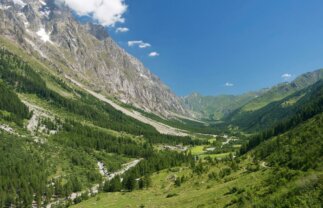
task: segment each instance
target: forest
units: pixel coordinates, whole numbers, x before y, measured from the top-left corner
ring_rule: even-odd
[[[83,118],[82,124],[78,119],[66,118],[42,119],[40,123],[50,130],[58,130],[57,134],[50,136],[46,144],[37,144],[31,136],[11,135],[1,131],[1,158],[9,158],[0,162],[0,201],[1,207],[7,207],[13,205],[20,207],[29,207],[32,203],[40,205],[49,203],[52,198],[68,197],[71,193],[80,191],[94,183],[102,182],[102,176],[96,171],[95,160],[110,158],[107,154],[119,155],[126,158],[145,158],[138,166],[126,175],[121,187],[129,190],[146,187],[149,181],[149,174],[155,171],[175,166],[190,161],[192,156],[174,152],[155,152],[152,144],[181,144],[190,145],[199,144],[203,141],[193,140],[189,137],[183,137],[159,134],[153,127],[139,122],[119,112],[106,103],[102,103],[92,96],[81,91],[76,91],[81,97],[77,100],[64,97],[47,87],[46,83],[38,72],[16,55],[3,48],[0,51],[0,102],[1,118],[8,122],[14,122],[23,129],[27,120],[31,118],[32,114],[16,94],[23,93],[36,95],[39,99],[44,100],[52,106],[61,108]],[[62,177],[52,177],[52,172],[62,163],[55,161],[52,155],[57,149],[62,161],[71,165],[71,172]],[[143,141],[137,141],[129,138],[112,135],[102,129],[108,129],[142,137]],[[120,168],[120,163],[110,161],[106,163],[111,171]],[[60,79],[50,77],[65,89],[71,89]],[[116,190],[106,184],[105,190]],[[97,127],[85,125],[84,121],[91,123]],[[137,177],[142,178],[138,183]],[[115,179],[108,183],[115,183]],[[131,183],[135,185],[131,189]]]

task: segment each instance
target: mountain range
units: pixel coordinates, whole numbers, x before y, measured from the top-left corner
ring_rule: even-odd
[[[277,85],[270,88],[260,90],[255,92],[251,92],[240,95],[231,95],[209,96],[203,96],[197,93],[194,93],[188,96],[182,98],[182,101],[187,108],[195,113],[199,117],[203,119],[218,120],[230,120],[228,121],[238,120],[239,118],[258,110],[275,101],[280,100],[288,96],[313,84],[323,78],[323,69],[319,69],[314,71],[303,74],[299,76],[294,80],[290,82],[285,82]]]
[[[146,69],[143,64],[117,45],[111,38],[103,26],[90,23],[84,24],[80,24],[73,15],[71,10],[63,5],[58,5],[51,1],[26,0],[21,4],[8,0],[0,0],[1,5],[0,14],[2,20],[0,24],[0,35],[7,37],[18,44],[27,51],[42,60],[47,62],[54,69],[53,73],[59,74],[61,76],[67,75],[83,84],[90,89],[108,96],[117,98],[121,102],[131,104],[139,108],[162,115],[167,117],[172,115],[172,112],[183,115],[188,115],[188,113],[181,103],[179,98],[171,92],[167,86],[161,82],[159,78]]]
[[[26,0],[24,4],[15,3],[9,0],[1,0],[1,6],[0,14],[3,20],[0,25],[0,35],[16,43],[29,53],[34,55],[38,59],[47,62],[51,67],[52,72],[65,79],[67,77],[80,83],[88,89],[122,103],[131,105],[147,112],[153,113],[166,118],[179,116],[192,117],[203,119],[219,120],[231,115],[234,111],[237,114],[258,109],[273,101],[281,99],[292,93],[313,83],[322,77],[322,72],[304,74],[291,83],[283,83],[274,87],[240,95],[202,96],[197,93],[181,98],[178,97],[137,59],[130,55],[113,41],[103,26],[90,23],[81,24],[75,18],[71,10],[65,6],[51,1]]]
[[[204,96],[197,93],[184,97],[178,97],[139,61],[116,44],[102,26],[91,23],[80,24],[70,9],[51,0],[0,0],[0,114],[0,207],[45,207],[50,208],[71,207],[175,207],[229,207],[234,208],[247,207],[318,207],[322,206],[323,174],[323,69],[306,73],[289,82],[285,82],[269,88],[238,95]]]

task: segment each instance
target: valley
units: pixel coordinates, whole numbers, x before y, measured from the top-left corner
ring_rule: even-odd
[[[179,207],[232,207],[322,207],[323,199],[323,68],[303,74],[289,82],[285,82],[272,87],[238,95],[204,96],[196,93],[183,97],[177,96],[138,60],[133,57],[112,40],[104,27],[97,24],[78,22],[69,8],[59,6],[51,1],[26,0],[23,4],[19,1],[0,0],[0,15],[3,19],[0,26],[0,207],[16,208],[61,208],[66,207],[85,208],[96,207],[100,208],[111,207],[121,208],[136,207],[146,208]]]

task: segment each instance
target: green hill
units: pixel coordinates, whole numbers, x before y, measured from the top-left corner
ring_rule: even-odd
[[[155,128],[132,118],[115,109],[110,105],[96,98],[87,92],[61,78],[45,61],[41,62],[36,58],[7,41],[0,51],[0,155],[2,159],[0,163],[0,207],[30,207],[33,202],[39,206],[48,204],[62,202],[67,204],[71,201],[64,199],[74,193],[100,188],[96,184],[102,183],[107,176],[102,174],[98,163],[102,164],[109,173],[122,170],[125,166],[137,161],[139,168],[148,162],[149,166],[136,175],[140,177],[158,170],[172,167],[192,160],[191,156],[178,152],[154,151],[155,146],[160,144],[177,145],[190,145],[202,143],[189,137],[172,136],[160,134]],[[134,183],[136,178],[130,178],[128,183]]]
[[[323,174],[322,169],[322,156],[323,114],[320,113],[282,134],[270,138],[244,155],[234,159],[230,158],[219,160],[214,160],[210,158],[196,162],[194,166],[181,166],[155,173],[151,176],[152,184],[147,189],[130,192],[103,193],[91,199],[74,206],[79,208],[96,207],[102,208],[109,207],[204,207],[301,207],[320,207],[322,203]]]
[[[240,113],[235,113],[227,118],[228,122],[239,127],[244,130],[253,132],[258,130],[258,131],[272,126],[276,123],[280,121],[285,120],[289,117],[293,115],[304,105],[310,103],[318,102],[319,99],[323,99],[323,81],[321,80],[316,83],[310,86],[296,92],[278,101],[275,101],[257,110],[248,112]]]
[[[288,82],[280,84],[271,88],[264,93],[246,104],[229,115],[226,119],[234,120],[245,115],[249,113],[260,109],[273,102],[278,101],[285,98],[290,95],[311,85],[315,83],[323,78],[323,68],[315,71],[306,73],[298,77],[293,81],[289,83]]]
[[[147,189],[124,192],[103,193],[74,207],[78,207],[184,207],[320,207],[322,203],[323,171],[323,154],[322,149],[323,143],[323,81],[318,82],[279,101],[269,104],[265,115],[270,119],[270,114],[274,117],[281,116],[276,122],[267,123],[268,128],[260,127],[261,131],[257,135],[250,137],[250,141],[242,147],[240,155],[235,158],[231,155],[220,160],[212,157],[202,157],[189,165],[183,165],[158,172],[152,174],[150,184]],[[255,123],[259,122],[256,118],[251,117]]]
[[[130,106],[126,108],[135,111],[150,119],[186,130],[187,136],[177,136],[160,134],[154,127],[128,116],[67,79],[61,73],[58,66],[48,64],[46,60],[25,51],[6,39],[0,39],[2,46],[0,50],[0,158],[0,207],[26,207],[37,206],[66,207],[72,205],[79,207],[319,207],[322,203],[322,147],[323,93],[322,70],[303,75],[291,83],[286,83],[265,92],[247,94],[240,96],[223,96],[216,98],[200,98],[208,103],[205,115],[213,114],[212,119],[224,116],[231,112],[229,123],[212,124],[181,118],[169,120]],[[226,128],[226,124],[240,127],[233,136]],[[254,132],[253,136],[246,136],[241,130]],[[251,106],[259,106],[251,111],[244,111]],[[265,106],[257,105],[268,102]],[[196,105],[200,102],[198,97]]]
[[[182,98],[184,103],[187,108],[196,113],[202,118],[212,120],[219,120],[228,115],[235,110],[241,107],[263,93],[265,91],[260,91],[258,92],[252,92],[241,95],[231,95],[209,96],[203,96],[197,93],[194,93],[188,96]]]

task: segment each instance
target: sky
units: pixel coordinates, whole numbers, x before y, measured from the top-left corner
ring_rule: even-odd
[[[94,19],[107,27],[109,33],[118,44],[140,60],[178,95],[183,96],[194,92],[198,92],[204,95],[237,94],[272,86],[283,81],[290,81],[300,74],[323,67],[323,1],[319,0],[209,0],[84,0],[56,0],[64,1],[80,15],[91,14]],[[92,2],[87,5],[83,2]]]

